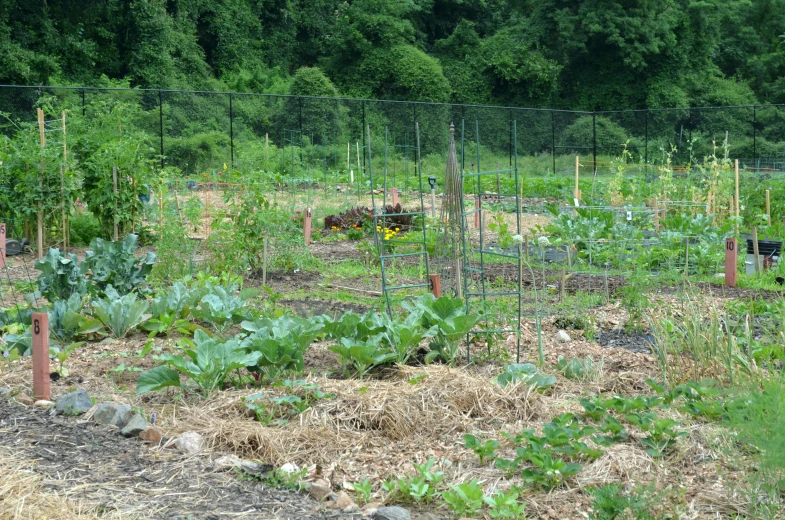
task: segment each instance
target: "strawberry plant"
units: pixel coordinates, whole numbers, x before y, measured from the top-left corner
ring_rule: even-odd
[[[465,442],[464,447],[473,451],[479,458],[481,466],[487,458],[495,459],[495,451],[500,447],[500,443],[498,441],[490,439],[484,442],[473,435],[467,434],[463,436]]]
[[[468,516],[472,517],[483,507],[484,499],[483,488],[476,479],[472,481],[457,485],[453,484],[450,485],[450,490],[443,493],[443,498],[450,508],[454,511],[457,516],[463,517]]]

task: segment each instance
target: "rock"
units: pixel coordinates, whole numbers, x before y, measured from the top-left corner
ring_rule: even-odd
[[[359,509],[350,496],[346,494],[346,491],[339,491],[338,494],[333,496],[333,499],[325,503],[325,507],[329,507],[331,509],[347,509],[354,506],[355,510]]]
[[[569,335],[566,331],[562,330],[559,330],[556,335],[556,341],[559,343],[567,343],[573,340],[571,338]]]
[[[354,513],[359,511],[360,510],[358,506],[353,502],[341,510],[345,513]]]
[[[411,520],[411,514],[407,509],[397,506],[391,506],[389,507],[380,507],[376,512],[372,518],[375,520]]]
[[[202,435],[196,432],[188,431],[180,435],[175,442],[175,446],[178,450],[187,454],[194,454],[202,450],[204,443],[204,439]]]
[[[143,440],[152,444],[158,444],[162,441],[163,436],[162,432],[158,429],[152,426],[139,433],[139,437]]]
[[[47,400],[39,400],[34,402],[34,406],[36,407],[45,408],[47,409],[52,407],[55,406],[55,403],[51,401]]]
[[[6,398],[6,397],[10,396],[11,392],[11,389],[9,388],[3,387],[1,388],[0,389],[0,397]]]
[[[93,404],[87,391],[84,389],[69,393],[58,398],[56,402],[56,408],[58,412],[68,415],[78,415],[88,411],[92,408]]]
[[[273,470],[273,466],[254,462],[241,459],[234,455],[221,456],[213,462],[214,469],[218,471],[222,470],[238,468],[244,472],[249,474],[261,476],[270,472]]]
[[[379,502],[371,502],[366,504],[362,509],[363,513],[362,517],[370,517],[374,515],[379,508],[383,507],[383,504]]]
[[[26,406],[31,406],[34,404],[34,400],[29,396],[25,393],[19,393],[14,397],[17,402]]]
[[[321,479],[312,483],[308,489],[309,494],[316,500],[321,502],[332,493],[330,485],[327,481]]]
[[[292,474],[297,472],[301,470],[300,469],[296,464],[290,463],[286,463],[279,468],[279,470],[288,474]]]
[[[134,414],[131,418],[127,423],[120,431],[121,434],[126,437],[135,437],[144,431],[149,428],[149,424],[145,418],[139,414]]]
[[[112,403],[100,403],[91,417],[98,423],[112,425],[116,427],[121,428],[127,424],[131,418],[132,414],[131,407],[127,405]]]

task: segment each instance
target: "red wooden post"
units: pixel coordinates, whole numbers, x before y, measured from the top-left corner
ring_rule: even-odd
[[[6,265],[6,224],[1,222],[0,223],[0,268],[4,268]]]
[[[48,313],[44,312],[42,313],[33,313],[32,317],[33,331],[32,344],[33,378],[33,384],[34,398],[37,400],[49,400],[50,396],[49,341]]]
[[[397,188],[393,187],[391,190],[392,201],[392,205],[396,207],[399,201],[398,196],[398,192]]]
[[[737,274],[738,242],[736,238],[727,238],[726,241],[725,270],[725,285],[731,287],[735,287],[737,282]]]
[[[475,228],[479,229],[481,224],[481,217],[480,213],[481,207],[481,201],[479,197],[479,195],[475,200],[475,211],[476,209],[475,216]]]
[[[430,285],[431,293],[437,298],[441,297],[440,278],[439,274],[429,274],[430,281]]]
[[[312,212],[311,208],[307,208],[304,218],[304,228],[305,244],[308,245],[311,243],[311,238],[312,216]]]

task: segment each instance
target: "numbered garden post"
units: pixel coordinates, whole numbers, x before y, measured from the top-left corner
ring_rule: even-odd
[[[32,313],[32,329],[33,335],[32,340],[33,384],[34,398],[37,400],[46,400],[50,399],[49,338],[48,313]]]
[[[725,266],[725,285],[729,287],[735,287],[737,282],[737,256],[738,242],[736,238],[727,238],[726,241]]]
[[[0,221],[0,268],[6,268],[6,224]]]
[[[311,236],[312,216],[312,212],[311,208],[307,208],[304,218],[304,228],[305,244],[308,245],[311,243]]]
[[[441,297],[440,278],[440,274],[429,274],[430,289],[432,294],[437,298]]]
[[[392,206],[396,207],[399,201],[398,196],[398,192],[397,188],[393,187],[391,190],[392,202]]]
[[[481,225],[481,213],[480,215],[481,207],[481,201],[479,195],[478,195],[475,201],[475,207],[476,213],[475,211],[474,226],[475,228],[479,229]]]

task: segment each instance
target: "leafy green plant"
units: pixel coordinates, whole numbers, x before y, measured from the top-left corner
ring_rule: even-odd
[[[414,304],[407,302],[403,305],[407,310],[420,316],[420,323],[427,331],[436,326],[437,333],[432,337],[429,345],[431,350],[425,357],[425,362],[432,362],[439,359],[449,364],[453,364],[457,356],[460,342],[479,320],[479,316],[466,314],[464,300],[443,296],[437,299],[431,294],[427,294],[420,297]]]
[[[65,366],[65,364],[74,350],[84,344],[86,342],[80,341],[82,342],[73,342],[61,348],[56,346],[50,346],[50,356],[54,358],[58,363],[57,373],[63,377],[67,377],[69,373]]]
[[[75,294],[80,298],[88,292],[89,284],[85,276],[89,267],[86,262],[80,263],[78,257],[74,254],[61,254],[58,248],[50,248],[46,255],[40,260],[36,261],[35,267],[42,272],[37,278],[39,292],[52,303],[58,300],[66,300]]]
[[[471,481],[457,485],[450,483],[450,490],[443,493],[444,500],[457,516],[473,516],[483,507],[484,499],[483,488],[476,479]]]
[[[597,381],[602,378],[604,363],[603,359],[595,362],[590,356],[583,358],[573,358],[567,359],[559,355],[556,367],[557,370],[563,374],[566,378],[570,379],[586,381]]]
[[[523,384],[538,389],[547,389],[556,383],[556,377],[540,373],[535,365],[528,363],[523,364],[511,364],[506,366],[504,372],[496,377],[496,383],[503,388],[509,384]]]
[[[651,520],[655,517],[649,513],[650,497],[645,493],[636,493],[634,489],[631,493],[625,493],[622,488],[622,484],[615,483],[602,486],[590,491],[593,498],[591,506],[592,512],[589,518],[593,520],[615,520],[623,518],[631,518],[637,520]]]
[[[240,297],[236,297],[225,287],[208,283],[205,287],[208,292],[202,298],[199,307],[191,311],[195,317],[210,324],[221,334],[231,325],[240,322],[249,316],[246,307],[244,299]]]
[[[231,371],[256,365],[262,355],[260,352],[247,352],[236,339],[223,340],[209,337],[203,330],[195,330],[193,342],[185,341],[192,348],[184,349],[184,355],[164,354],[161,357],[165,364],[152,369],[140,375],[137,387],[137,393],[142,393],[159,390],[169,386],[180,386],[180,374],[187,376],[200,390],[203,396],[207,397],[214,389],[222,386]]]
[[[496,440],[490,439],[484,442],[473,435],[467,434],[463,436],[464,440],[464,447],[473,451],[479,458],[481,466],[487,458],[495,459],[495,451],[500,447],[500,443]]]
[[[123,338],[133,329],[150,317],[145,314],[149,304],[144,300],[137,299],[136,295],[132,293],[120,296],[109,285],[106,290],[108,299],[97,299],[92,302],[93,312],[98,319],[111,333],[115,338]]]
[[[275,319],[260,319],[254,322],[246,321],[241,323],[242,328],[250,334],[242,340],[241,346],[249,352],[258,352],[260,356],[257,363],[249,369],[253,372],[263,373],[268,380],[276,380],[282,373],[302,371],[304,363],[303,354],[314,339],[322,333],[322,324],[299,318],[285,317],[280,317]]]
[[[143,258],[139,259],[135,256],[138,245],[138,235],[128,234],[122,242],[106,241],[100,238],[96,238],[91,242],[90,249],[86,253],[85,263],[92,272],[92,280],[100,291],[105,291],[110,284],[117,292],[123,295],[138,289],[146,280],[156,261],[156,255],[148,251]]]
[[[363,478],[358,482],[354,482],[352,485],[356,494],[359,498],[358,502],[362,505],[369,503],[373,492],[373,487],[371,481],[367,478]]]
[[[78,294],[74,294],[66,300],[55,300],[48,311],[50,335],[53,340],[58,343],[65,344],[71,342],[76,336],[90,334],[100,331],[103,327],[101,322],[91,317],[82,315],[83,305],[83,300]]]
[[[615,443],[627,441],[628,434],[624,426],[612,416],[606,416],[603,421],[603,422],[597,429],[601,434],[595,435],[592,439],[594,443],[603,446],[608,447]]]
[[[525,503],[518,502],[519,491],[513,488],[506,492],[497,489],[492,496],[483,496],[485,502],[490,508],[488,513],[493,519],[506,518],[513,518],[517,519],[524,518]]]
[[[568,463],[552,456],[550,451],[539,447],[535,445],[531,445],[524,453],[519,454],[520,457],[529,461],[535,466],[531,468],[524,469],[521,474],[524,480],[529,483],[541,485],[547,489],[551,489],[561,484],[565,478],[574,475],[582,469],[582,465],[575,463]]]
[[[328,348],[340,356],[345,372],[350,365],[355,369],[357,377],[361,379],[366,375],[368,371],[376,366],[388,363],[396,359],[397,354],[380,345],[382,337],[382,335],[378,335],[362,341],[351,338],[342,338],[339,344],[331,346]]]

